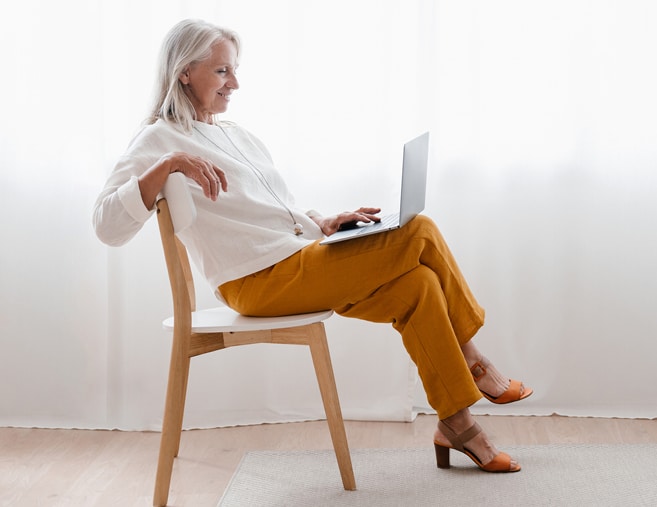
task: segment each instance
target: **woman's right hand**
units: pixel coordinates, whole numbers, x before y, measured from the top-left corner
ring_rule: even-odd
[[[354,211],[348,211],[335,215],[327,217],[323,217],[317,214],[309,215],[312,220],[320,227],[324,235],[329,236],[342,229],[356,226],[358,222],[368,223],[373,222],[380,222],[381,218],[375,215],[381,212],[381,208],[362,207]]]
[[[227,180],[224,172],[209,160],[182,152],[172,152],[164,155],[139,178],[139,183],[142,199],[148,209],[152,209],[158,194],[160,193],[169,175],[174,172],[180,172],[200,185],[203,190],[205,196],[213,200],[217,199],[220,190],[227,191]]]

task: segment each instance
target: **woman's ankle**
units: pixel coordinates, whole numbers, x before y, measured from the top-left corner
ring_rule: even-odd
[[[478,362],[480,362],[484,359],[483,355],[471,340],[460,346],[469,369]]]
[[[475,422],[469,408],[465,408],[448,417],[440,420],[442,423],[446,425],[449,429],[458,434],[461,433],[471,427]]]
[[[471,340],[462,346],[462,350],[467,364],[479,389],[491,396],[496,397],[504,393],[509,386],[510,380],[499,372],[495,367],[477,348]]]

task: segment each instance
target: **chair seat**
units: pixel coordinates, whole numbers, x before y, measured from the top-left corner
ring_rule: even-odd
[[[201,333],[255,331],[296,327],[320,322],[327,319],[333,314],[333,310],[328,310],[311,313],[272,317],[250,317],[239,314],[230,308],[224,306],[192,312],[192,332]],[[175,320],[171,317],[163,321],[163,327],[168,330],[173,330]]]

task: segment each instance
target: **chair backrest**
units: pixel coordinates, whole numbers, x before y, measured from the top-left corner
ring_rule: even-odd
[[[178,171],[169,175],[162,191],[162,194],[167,201],[172,219],[174,231],[176,234],[181,232],[194,223],[196,219],[197,213],[188,184],[187,177]]]
[[[180,173],[174,173],[168,176],[167,182],[163,190],[163,196],[157,203],[158,222],[172,293],[174,309],[174,319],[178,322],[186,322],[191,318],[190,313],[196,310],[195,290],[192,272],[186,248],[178,238],[176,234],[190,226],[196,218],[196,210],[186,181],[186,177]]]

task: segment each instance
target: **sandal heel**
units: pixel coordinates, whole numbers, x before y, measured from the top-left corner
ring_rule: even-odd
[[[434,443],[436,457],[437,463],[437,467],[443,469],[450,469],[450,456],[448,447],[444,447],[436,443]]]

